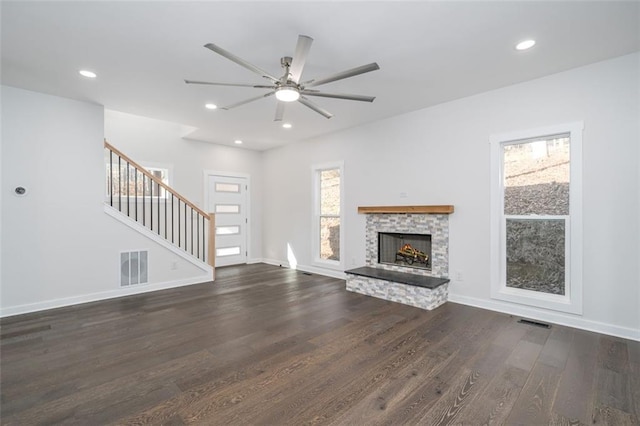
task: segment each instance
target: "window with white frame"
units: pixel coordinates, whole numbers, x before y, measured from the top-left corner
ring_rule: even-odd
[[[316,262],[339,267],[341,263],[342,231],[342,184],[343,168],[341,162],[313,167],[314,179],[314,202],[313,251]]]
[[[582,122],[491,137],[492,149],[492,298],[566,312],[580,313],[582,309],[581,186],[581,150]]]

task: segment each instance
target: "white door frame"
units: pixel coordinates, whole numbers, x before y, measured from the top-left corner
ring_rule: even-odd
[[[251,239],[252,218],[251,213],[251,176],[248,174],[224,171],[212,170],[203,170],[203,179],[204,205],[206,213],[211,213],[209,207],[209,178],[213,176],[243,178],[247,180],[246,198],[247,220],[245,238],[246,238],[245,245],[247,253],[247,263],[251,263],[250,259],[252,254]]]

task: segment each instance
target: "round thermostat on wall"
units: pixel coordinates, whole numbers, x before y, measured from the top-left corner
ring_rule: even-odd
[[[25,196],[27,192],[26,188],[21,186],[19,186],[14,189],[14,194],[18,196]]]

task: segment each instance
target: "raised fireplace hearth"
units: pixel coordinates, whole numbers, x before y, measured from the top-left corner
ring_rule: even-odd
[[[423,309],[432,310],[446,302],[448,294],[448,285],[449,279],[432,277],[386,270],[380,268],[362,267],[347,271],[347,290],[382,299],[405,304]]]
[[[385,206],[383,207],[359,207],[358,212],[366,214],[366,266],[347,271],[347,290],[431,310],[447,301],[449,277],[448,254],[449,248],[448,215],[453,212],[453,206]],[[419,285],[426,282],[430,285]]]

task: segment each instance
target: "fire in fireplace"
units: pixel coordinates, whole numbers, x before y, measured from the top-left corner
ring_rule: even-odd
[[[425,234],[412,234],[396,233],[378,232],[378,263],[431,270],[431,235]]]

